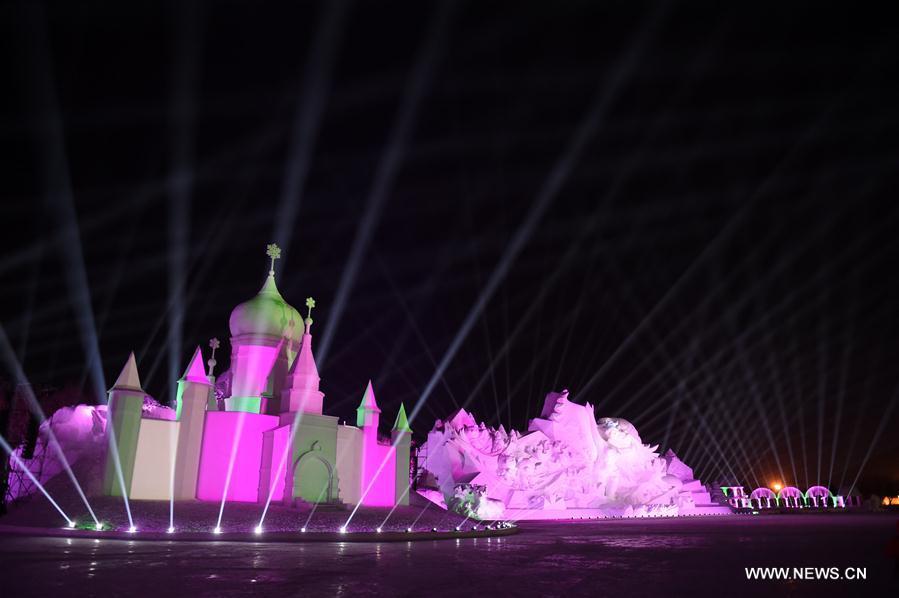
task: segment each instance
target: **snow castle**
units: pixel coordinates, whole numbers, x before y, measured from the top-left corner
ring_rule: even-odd
[[[356,426],[338,425],[338,417],[323,414],[324,397],[312,349],[312,298],[307,299],[308,314],[305,320],[278,292],[273,265],[281,253],[276,245],[267,247],[272,266],[258,295],[233,309],[230,319],[231,366],[217,379],[213,376],[215,339],[211,343],[213,354],[206,372],[199,346],[178,383],[175,413],[163,417],[144,410],[146,394],[142,389],[133,352],[109,393],[107,424],[111,442],[105,465],[104,494],[126,495],[131,499],[226,501],[292,504],[296,501],[390,506],[408,503],[411,430],[401,404],[390,438],[378,438],[380,411],[370,380],[357,410]]]

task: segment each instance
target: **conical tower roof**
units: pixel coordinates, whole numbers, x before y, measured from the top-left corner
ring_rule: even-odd
[[[131,390],[135,390],[143,392],[140,381],[136,365],[136,359],[132,350],[112,389]]]
[[[195,351],[183,376],[181,380],[208,385],[210,384],[204,369],[202,354],[200,347],[198,346]]]
[[[377,405],[371,381],[369,380],[361,402],[357,409],[357,426],[362,427],[366,424],[367,414],[380,414],[381,410]],[[377,416],[375,416],[375,422],[377,422]]]
[[[303,335],[300,350],[293,362],[288,373],[288,387],[294,388],[305,387],[318,389],[320,378],[312,349],[312,336],[310,332],[310,327],[308,324]]]
[[[405,432],[412,433],[412,430],[409,424],[405,410],[404,406],[401,402],[401,404],[392,430]]]
[[[369,380],[361,402],[357,410],[365,410],[380,413],[381,411],[376,402],[376,401],[371,380]]]

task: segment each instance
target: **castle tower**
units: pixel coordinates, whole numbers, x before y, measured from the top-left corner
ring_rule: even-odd
[[[178,383],[176,412],[179,423],[179,429],[175,460],[174,483],[173,493],[175,499],[195,499],[201,449],[206,413],[211,387],[209,377],[204,371],[201,349],[197,347],[187,369]]]
[[[311,326],[313,322],[310,316],[305,319],[305,328],[299,353],[293,363],[288,374],[281,396],[281,411],[294,413],[299,412],[322,415],[324,393],[319,390],[320,378],[312,350]],[[307,298],[307,306],[311,309],[314,305],[312,298]]]
[[[395,481],[395,504],[409,505],[410,463],[410,455],[412,431],[409,425],[403,403],[401,404],[392,431],[392,444],[395,448],[395,466],[396,470]]]
[[[276,404],[268,405],[269,399],[275,404],[281,395],[281,383],[287,373],[290,360],[298,351],[303,334],[302,321],[299,313],[283,299],[278,290],[274,275],[274,261],[280,257],[280,249],[273,244],[268,246],[267,253],[271,259],[271,267],[264,285],[255,297],[235,307],[229,321],[232,351],[231,360],[232,381],[231,386],[231,396],[225,399],[225,410],[276,414],[281,410]]]
[[[146,394],[141,387],[136,365],[134,353],[132,352],[113,386],[108,392],[107,431],[108,443],[104,475],[103,489],[105,494],[115,496],[126,496],[130,490],[134,467],[144,398]],[[126,487],[122,488],[117,467],[121,467],[121,475]]]
[[[366,489],[370,488],[379,467],[378,432],[379,418],[381,411],[377,405],[371,381],[369,380],[361,402],[357,410],[357,427],[362,430],[361,468],[361,491],[364,496]]]

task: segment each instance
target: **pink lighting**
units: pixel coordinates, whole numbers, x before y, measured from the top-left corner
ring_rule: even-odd
[[[253,345],[236,346],[236,360],[242,366],[234,369],[234,377],[232,389],[232,396],[226,400],[227,411],[245,411],[259,413],[261,402],[260,396],[265,389],[267,384],[268,376],[277,357],[279,347],[275,346]]]
[[[201,500],[220,501],[228,485],[225,501],[256,502],[259,497],[259,479],[264,431],[276,428],[280,422],[276,416],[239,412],[207,412],[197,490],[197,497]],[[227,483],[232,443],[236,443],[230,483]],[[237,434],[242,419],[242,430]]]
[[[395,470],[393,463],[395,452],[394,447],[387,445],[376,444],[373,446],[369,445],[363,452],[363,462],[362,466],[363,476],[362,484],[364,492],[361,503],[366,506],[394,506]]]

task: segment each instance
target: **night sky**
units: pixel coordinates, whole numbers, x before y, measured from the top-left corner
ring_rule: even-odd
[[[276,266],[280,292],[299,309],[314,296],[313,331],[327,413],[350,419],[370,377],[388,425],[402,400],[409,411],[421,405],[412,425],[418,435],[462,405],[489,424],[522,429],[539,412],[545,392],[569,388],[573,399],[633,422],[646,442],[672,448],[706,480],[735,478],[743,484],[850,485],[857,478],[863,490],[899,491],[899,201],[895,192],[899,169],[899,39],[896,15],[811,3],[474,2],[441,4],[221,2],[206,4],[147,2],[7,3],[0,10],[5,87],[0,124],[4,152],[0,247],[0,376],[13,381],[16,360],[33,383],[108,387],[133,349],[146,391],[166,403],[194,348],[220,337],[218,373],[228,368],[228,317],[233,307],[256,294],[267,273],[266,243],[278,241],[285,253]]]

